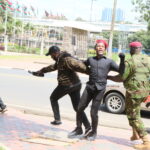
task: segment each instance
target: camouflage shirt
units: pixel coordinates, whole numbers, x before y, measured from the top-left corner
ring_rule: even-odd
[[[80,80],[76,72],[87,73],[87,69],[83,62],[72,57],[69,53],[65,52],[61,52],[61,53],[58,59],[55,64],[50,65],[41,69],[40,72],[44,73],[51,72],[57,70],[58,70],[57,81],[58,79],[58,84],[61,85],[68,86],[73,85],[81,82],[80,81]]]
[[[124,85],[128,94],[133,98],[138,98],[147,97],[149,95],[150,91],[150,57],[145,55],[139,54],[135,54],[129,59],[125,61],[125,71],[123,75],[122,76],[122,80],[123,78]]]

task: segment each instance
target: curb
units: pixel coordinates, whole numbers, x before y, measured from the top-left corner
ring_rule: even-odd
[[[46,111],[34,108],[25,107],[17,105],[9,104],[6,105],[9,106],[9,107],[17,110],[20,111],[25,114],[29,114],[42,116],[49,117],[53,118],[53,113],[50,109],[50,111]],[[105,124],[100,122],[100,123],[97,124],[100,126],[107,127],[116,129],[131,130],[130,125],[129,127],[125,127],[117,126],[110,124],[112,125],[108,124]],[[75,121],[75,117],[73,115],[66,113],[61,113],[61,118],[65,120],[72,121],[76,122]],[[146,127],[147,132],[150,134],[150,128],[148,127]]]
[[[25,114],[40,115],[38,116],[52,117],[53,119],[53,115],[52,111],[46,111],[34,108],[25,107],[16,105],[8,104],[6,105],[9,106],[11,108],[13,108],[20,111]],[[72,121],[76,122],[75,121],[75,117],[73,115],[66,113],[61,113],[61,118],[65,120]],[[124,127],[117,126],[110,124],[112,125],[100,123],[97,125],[111,128],[117,129],[132,130],[128,127],[124,128]]]

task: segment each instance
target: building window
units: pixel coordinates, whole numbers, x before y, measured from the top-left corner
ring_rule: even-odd
[[[76,45],[76,37],[74,36],[72,36],[72,45]]]

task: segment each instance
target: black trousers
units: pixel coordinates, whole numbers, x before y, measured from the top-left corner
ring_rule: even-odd
[[[75,111],[76,113],[77,111],[78,105],[80,100],[80,96],[81,84],[76,84],[78,85],[70,86],[66,86],[58,85],[54,90],[50,97],[50,100],[52,108],[54,115],[54,119],[57,120],[61,120],[59,108],[58,101],[59,99],[68,94],[70,96],[73,107],[73,108]],[[87,117],[83,111],[82,113],[82,117],[81,124],[83,123],[86,129],[87,128],[91,125],[90,124],[88,120]]]
[[[98,120],[98,112],[101,102],[102,101],[105,90],[105,88],[101,90],[93,89],[92,89],[88,87],[86,87],[81,97],[78,108],[77,115],[77,127],[81,127],[82,122],[81,121],[83,117],[82,115],[86,107],[87,107],[91,100],[92,100],[92,104],[90,114],[91,114],[91,118],[92,124],[91,122],[92,127],[92,131],[96,133],[97,132]]]

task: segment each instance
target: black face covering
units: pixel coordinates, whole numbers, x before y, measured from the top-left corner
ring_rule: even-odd
[[[56,62],[58,59],[58,57],[52,57]]]
[[[131,47],[130,49],[130,53],[131,55],[138,54],[141,52],[141,47]]]
[[[135,48],[131,48],[130,51],[131,56],[132,55],[135,54]]]
[[[58,56],[51,55],[51,58],[56,61],[58,60]]]

